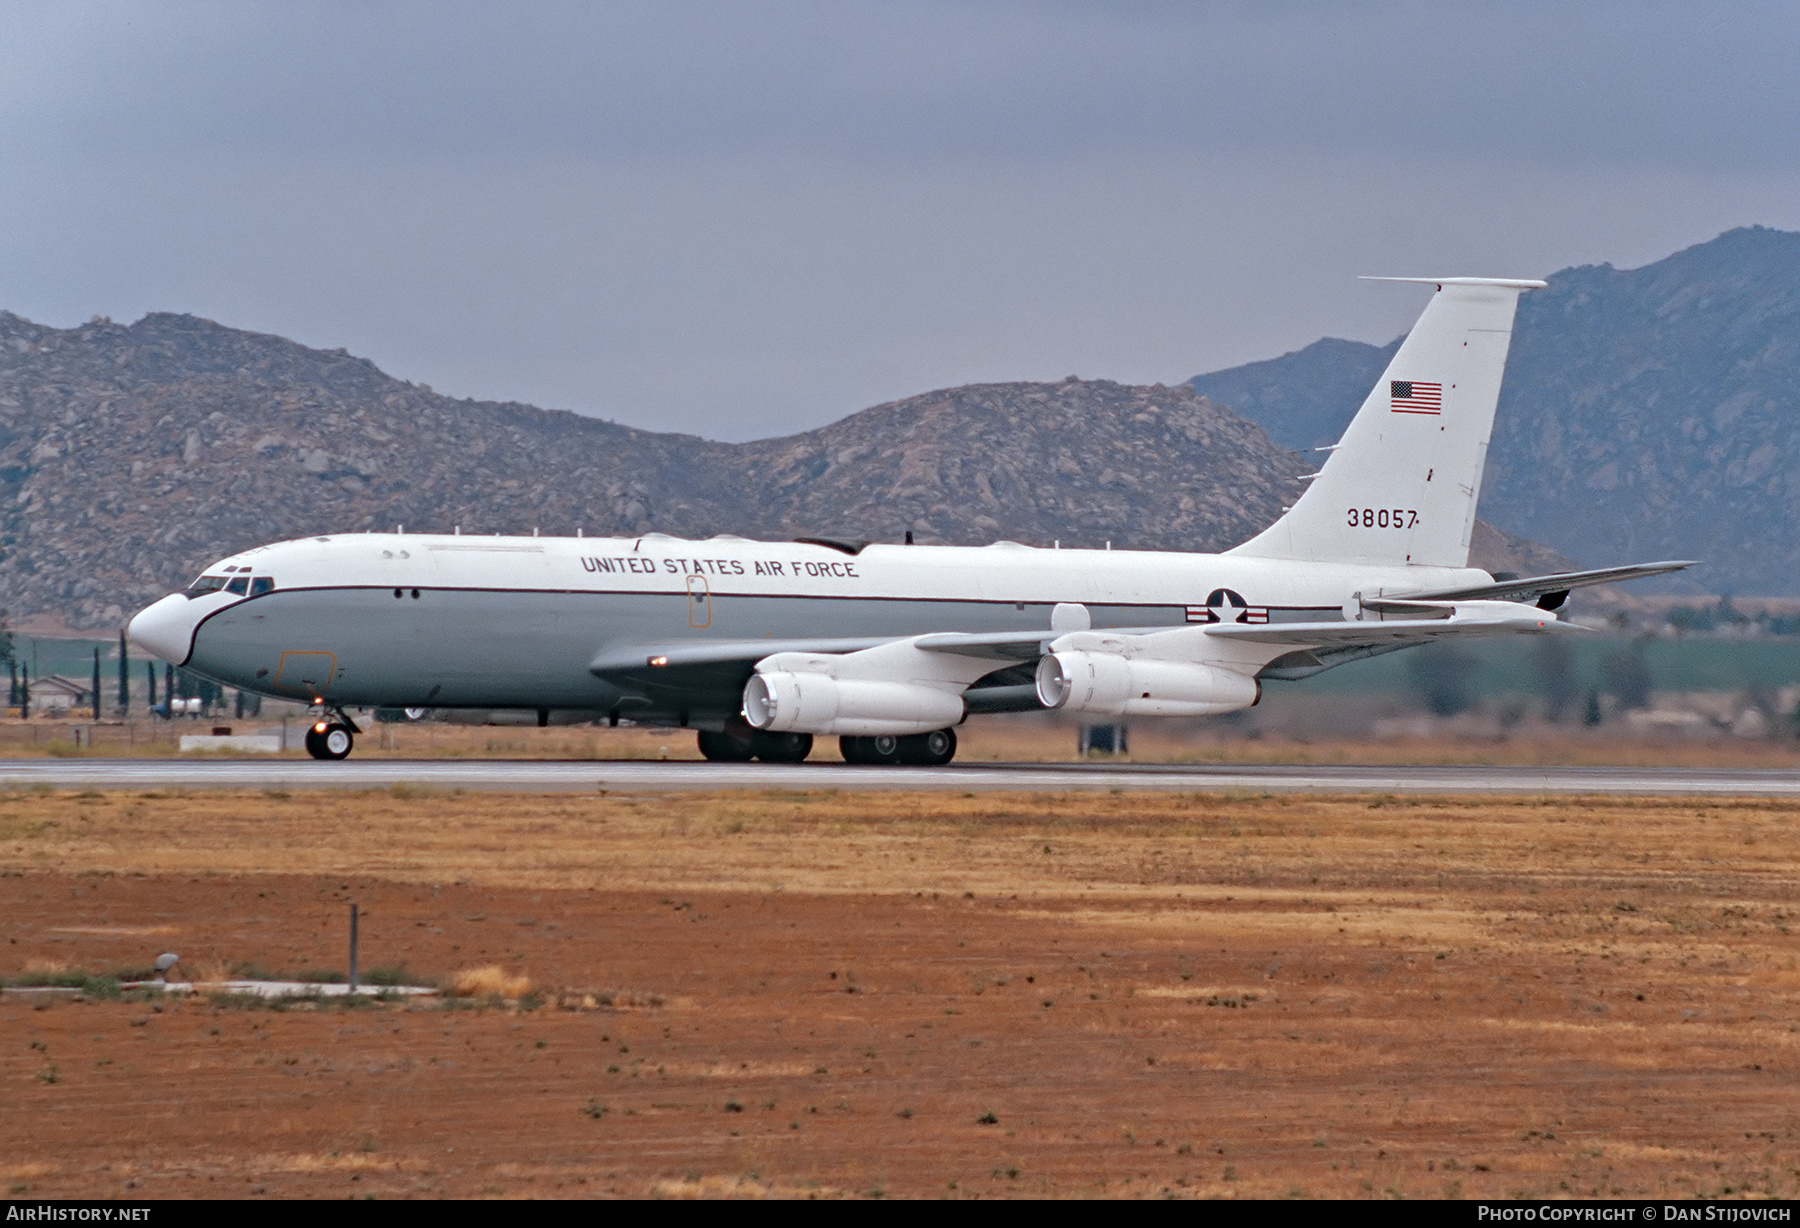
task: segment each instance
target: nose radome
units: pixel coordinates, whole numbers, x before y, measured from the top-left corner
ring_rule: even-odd
[[[141,611],[128,623],[128,634],[131,641],[153,655],[178,666],[185,663],[192,651],[192,640],[197,621],[192,609],[193,603],[182,594],[172,594]]]

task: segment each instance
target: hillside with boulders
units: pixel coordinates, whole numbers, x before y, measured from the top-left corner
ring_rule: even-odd
[[[1003,538],[1038,544],[1179,549],[1224,549],[1266,525],[1299,488],[1294,476],[1311,469],[1253,425],[1184,387],[1132,387],[1100,380],[981,385],[938,391],[865,410],[817,431],[738,445],[644,431],[566,412],[450,398],[386,375],[366,360],[181,315],[153,314],[129,326],[101,320],[62,330],[0,312],[0,600],[18,618],[79,630],[110,629],[220,556],[260,542],[320,533],[394,528],[468,532],[808,536],[977,544]]]

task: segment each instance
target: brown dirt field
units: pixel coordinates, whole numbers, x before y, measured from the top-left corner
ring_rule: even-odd
[[[364,906],[363,964],[407,966],[437,981],[476,964],[528,970],[547,998],[537,1009],[420,1004],[275,1010],[204,1001],[0,1003],[0,1179],[22,1196],[580,1196],[1652,1196],[1800,1194],[1800,969],[1795,804],[1772,802],[1164,796],[722,794],[627,797],[432,795],[406,788],[352,796],[0,792],[0,974],[49,965],[106,971],[177,949],[190,969],[241,962],[280,972],[343,967],[346,899]]]

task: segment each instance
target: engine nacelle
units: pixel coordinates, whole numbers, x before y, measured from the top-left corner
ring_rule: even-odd
[[[1254,706],[1260,699],[1261,685],[1256,679],[1214,665],[1130,657],[1115,653],[1070,650],[1048,654],[1040,659],[1036,675],[1037,695],[1046,708],[1109,716],[1198,716],[1222,714]]]
[[[774,671],[752,675],[743,691],[743,714],[750,725],[759,730],[848,736],[901,735],[930,732],[956,725],[966,717],[962,695],[927,685],[896,681],[836,678],[816,673]]]

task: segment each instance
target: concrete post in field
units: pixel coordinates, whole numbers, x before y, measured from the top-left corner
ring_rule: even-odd
[[[1077,753],[1084,758],[1092,753],[1121,754],[1128,753],[1128,727],[1123,724],[1111,725],[1081,726],[1078,730]]]
[[[349,945],[348,992],[354,995],[357,991],[358,983],[359,910],[355,902],[349,904]]]

